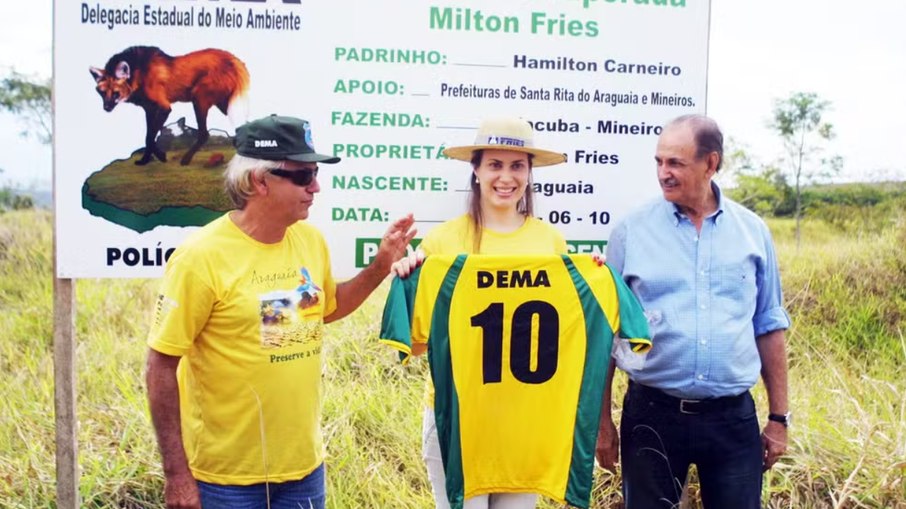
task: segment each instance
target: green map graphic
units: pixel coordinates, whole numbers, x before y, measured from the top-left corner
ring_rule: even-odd
[[[141,233],[151,230],[158,226],[202,226],[234,207],[224,190],[223,169],[236,152],[229,137],[216,135],[212,132],[211,137],[204,147],[197,152],[189,165],[181,167],[179,160],[191,140],[181,137],[162,141],[171,146],[165,163],[155,160],[141,167],[133,163],[141,157],[142,150],[135,151],[128,158],[114,161],[89,176],[82,186],[82,206],[93,215]]]

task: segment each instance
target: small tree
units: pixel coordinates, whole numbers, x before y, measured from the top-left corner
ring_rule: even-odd
[[[728,191],[730,197],[742,205],[762,216],[774,216],[782,206],[785,196],[786,183],[775,167],[767,166],[756,172],[741,174],[736,177],[736,186]]]
[[[775,165],[766,165],[751,153],[748,146],[730,137],[726,141],[722,168],[719,175],[728,186],[726,192],[729,197],[761,216],[774,216],[782,206],[786,195],[788,191],[788,187]]]
[[[0,213],[10,210],[30,209],[34,207],[34,200],[29,196],[20,194],[16,192],[7,184],[2,184],[0,187]],[[3,174],[3,169],[0,169],[0,174]]]
[[[730,175],[735,176],[742,173],[750,173],[756,170],[760,163],[751,153],[750,146],[729,135],[726,142],[722,162],[722,168],[717,177]]]
[[[800,244],[802,208],[802,185],[815,181],[819,177],[828,176],[840,170],[842,161],[839,157],[821,160],[814,164],[814,159],[822,150],[823,143],[832,139],[835,135],[832,124],[823,121],[822,116],[830,109],[830,102],[820,99],[816,93],[795,92],[785,99],[775,101],[772,121],[769,126],[782,137],[788,158],[787,164],[794,181],[796,226],[795,235],[798,249]]]
[[[42,143],[49,144],[52,140],[51,79],[35,78],[19,73],[14,70],[0,81],[0,110],[5,110],[19,117],[25,124],[24,136],[33,136]]]
[[[52,140],[52,122],[51,83],[50,79],[35,78],[11,70],[9,74],[0,81],[0,111],[6,111],[18,117],[26,125],[21,135],[34,137],[44,144],[49,144]],[[1,184],[0,189],[0,211],[32,208],[34,204],[33,199],[29,196],[18,193],[8,184]],[[4,170],[0,169],[0,175]]]

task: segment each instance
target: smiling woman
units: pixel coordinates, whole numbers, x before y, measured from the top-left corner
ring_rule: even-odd
[[[467,213],[437,226],[426,235],[419,247],[419,251],[397,263],[393,270],[402,277],[406,277],[424,255],[439,254],[564,254],[567,249],[563,235],[554,227],[534,217],[532,177],[533,168],[561,164],[567,159],[564,154],[534,147],[532,125],[525,119],[507,117],[488,119],[481,123],[473,144],[448,148],[442,153],[449,158],[470,162],[472,171],[469,175],[469,204]],[[440,452],[441,447],[435,424],[433,385],[428,384],[428,402],[423,415],[423,453],[437,509],[449,509],[449,505],[445,482],[445,471]],[[496,493],[467,498],[464,508],[485,509],[505,506],[514,509],[535,507],[536,495],[529,493]],[[425,353],[413,347],[412,354]]]

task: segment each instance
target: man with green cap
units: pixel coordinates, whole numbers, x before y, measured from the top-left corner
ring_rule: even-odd
[[[402,257],[415,233],[412,214],[396,220],[385,233],[373,263],[350,280],[337,284],[332,277],[327,247],[320,231],[305,221],[319,188],[318,163],[335,164],[340,158],[316,153],[309,123],[299,118],[272,115],[238,127],[234,142],[238,150],[225,171],[226,189],[236,208],[192,234],[170,257],[156,305],[154,321],[148,340],[147,383],[150,410],[163,461],[167,508],[324,508],[325,493],[323,446],[319,427],[322,327],[353,312],[388,274],[392,263]]]

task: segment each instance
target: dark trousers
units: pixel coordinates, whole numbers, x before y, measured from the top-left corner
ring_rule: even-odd
[[[693,402],[672,397],[658,390],[631,382],[625,396],[620,430],[624,500],[626,509],[673,508],[679,503],[690,464],[695,464],[698,470],[702,498],[705,509],[756,509],[760,507],[763,466],[763,450],[754,402],[748,391],[738,396]]]

